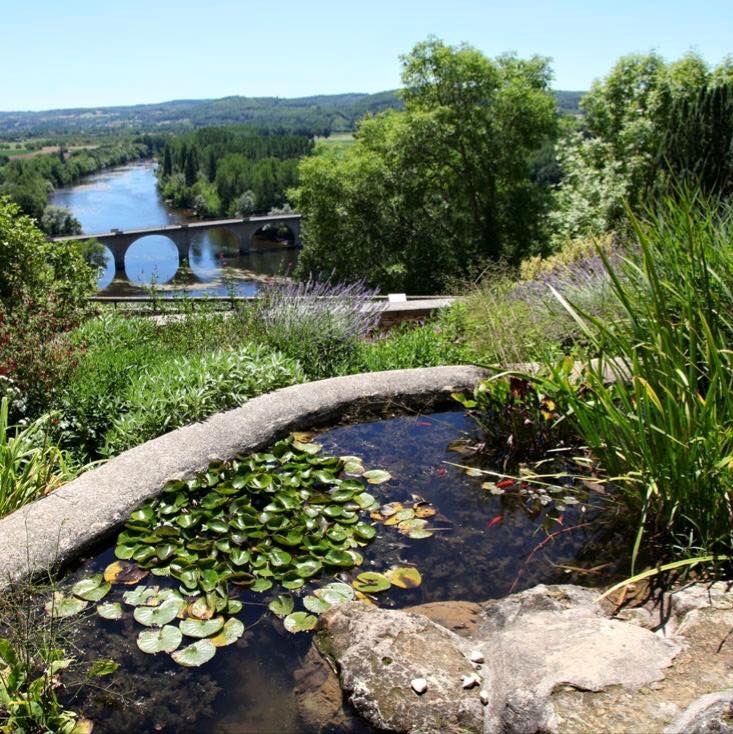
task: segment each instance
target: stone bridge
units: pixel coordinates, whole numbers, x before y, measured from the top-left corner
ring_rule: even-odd
[[[114,229],[109,232],[62,237],[55,237],[52,241],[73,240],[82,241],[95,239],[108,248],[112,254],[117,272],[125,272],[125,255],[130,246],[143,237],[154,235],[166,236],[176,245],[180,261],[189,256],[189,250],[194,234],[214,229],[220,229],[232,233],[237,240],[240,254],[246,254],[250,252],[253,235],[267,225],[284,225],[292,233],[293,247],[300,247],[300,214],[283,214],[281,215],[256,216],[245,218],[215,220],[166,225],[149,228],[124,230]]]

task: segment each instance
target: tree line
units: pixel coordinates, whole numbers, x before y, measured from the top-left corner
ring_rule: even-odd
[[[325,146],[299,165],[300,185],[289,194],[303,218],[303,243],[297,272],[303,277],[313,274],[344,280],[362,279],[385,290],[439,292],[486,271],[500,261],[512,266],[530,256],[547,254],[578,238],[589,238],[622,228],[627,206],[641,211],[656,197],[685,182],[717,197],[733,194],[733,60],[712,69],[695,53],[669,64],[655,53],[622,57],[606,78],[598,81],[580,103],[584,115],[564,114],[550,89],[551,71],[548,58],[503,55],[491,60],[470,46],[450,46],[432,37],[402,57],[403,110],[391,110],[361,121],[353,146],[337,152]]]
[[[239,126],[226,128],[204,128],[188,134],[170,136],[162,152],[158,173],[160,194],[174,207],[193,209],[199,216],[246,216],[286,205],[286,190],[298,184],[297,171],[299,159],[313,152],[313,139],[307,135],[296,135],[250,127]]]

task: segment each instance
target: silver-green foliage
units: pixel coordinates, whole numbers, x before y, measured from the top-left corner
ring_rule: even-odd
[[[218,351],[160,363],[133,378],[129,386],[124,400],[127,412],[116,419],[107,435],[105,453],[112,455],[176,428],[207,417],[219,411],[239,406],[254,396],[282,387],[304,381],[304,375],[298,363],[266,348],[250,344],[230,351]]]

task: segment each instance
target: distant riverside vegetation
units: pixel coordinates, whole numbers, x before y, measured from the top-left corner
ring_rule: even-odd
[[[141,105],[66,109],[31,112],[0,112],[0,138],[19,135],[28,136],[112,132],[145,132],[238,124],[250,124],[272,128],[282,127],[294,132],[324,135],[334,132],[354,131],[357,122],[367,114],[375,114],[388,109],[401,109],[403,104],[396,90],[370,94],[357,93],[314,96],[290,99],[274,97],[250,97],[234,96],[211,100],[180,100]],[[575,114],[579,112],[579,102],[584,93],[577,91],[555,91],[560,112]]]

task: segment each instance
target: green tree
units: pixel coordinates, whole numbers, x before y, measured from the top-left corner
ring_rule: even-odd
[[[198,158],[196,148],[192,146],[187,151],[185,160],[184,175],[186,186],[193,186],[197,180],[198,168]]]
[[[44,302],[52,298],[58,298],[64,308],[72,309],[80,305],[94,287],[97,269],[87,263],[87,253],[84,247],[76,242],[49,242],[44,234],[30,217],[23,215],[19,206],[6,197],[0,197],[0,303],[11,308],[25,298],[37,302]]]
[[[163,165],[163,176],[171,176],[173,168],[170,146],[166,145],[164,152]]]
[[[514,261],[542,247],[544,236],[542,218],[548,203],[548,190],[531,179],[531,158],[556,131],[556,103],[549,90],[550,73],[546,58],[522,60],[508,54],[491,60],[469,46],[451,47],[431,37],[402,58],[405,112],[389,111],[361,123],[354,146],[340,156],[326,154],[300,162],[300,187],[292,194],[304,218],[304,249],[300,259],[299,274],[333,274],[342,279],[365,277],[371,285],[415,291],[440,290],[447,278],[465,273],[467,268],[483,261],[503,258]]]
[[[557,206],[552,218],[558,244],[569,238],[603,232],[616,227],[625,215],[625,204],[638,209],[652,196],[663,195],[682,178],[692,178],[711,194],[725,194],[733,190],[733,166],[729,152],[733,147],[733,66],[730,60],[712,71],[697,54],[688,54],[675,62],[667,63],[657,53],[622,57],[605,78],[595,82],[580,104],[586,112],[581,130],[572,130],[558,143],[557,156],[565,175],[557,194]]]

